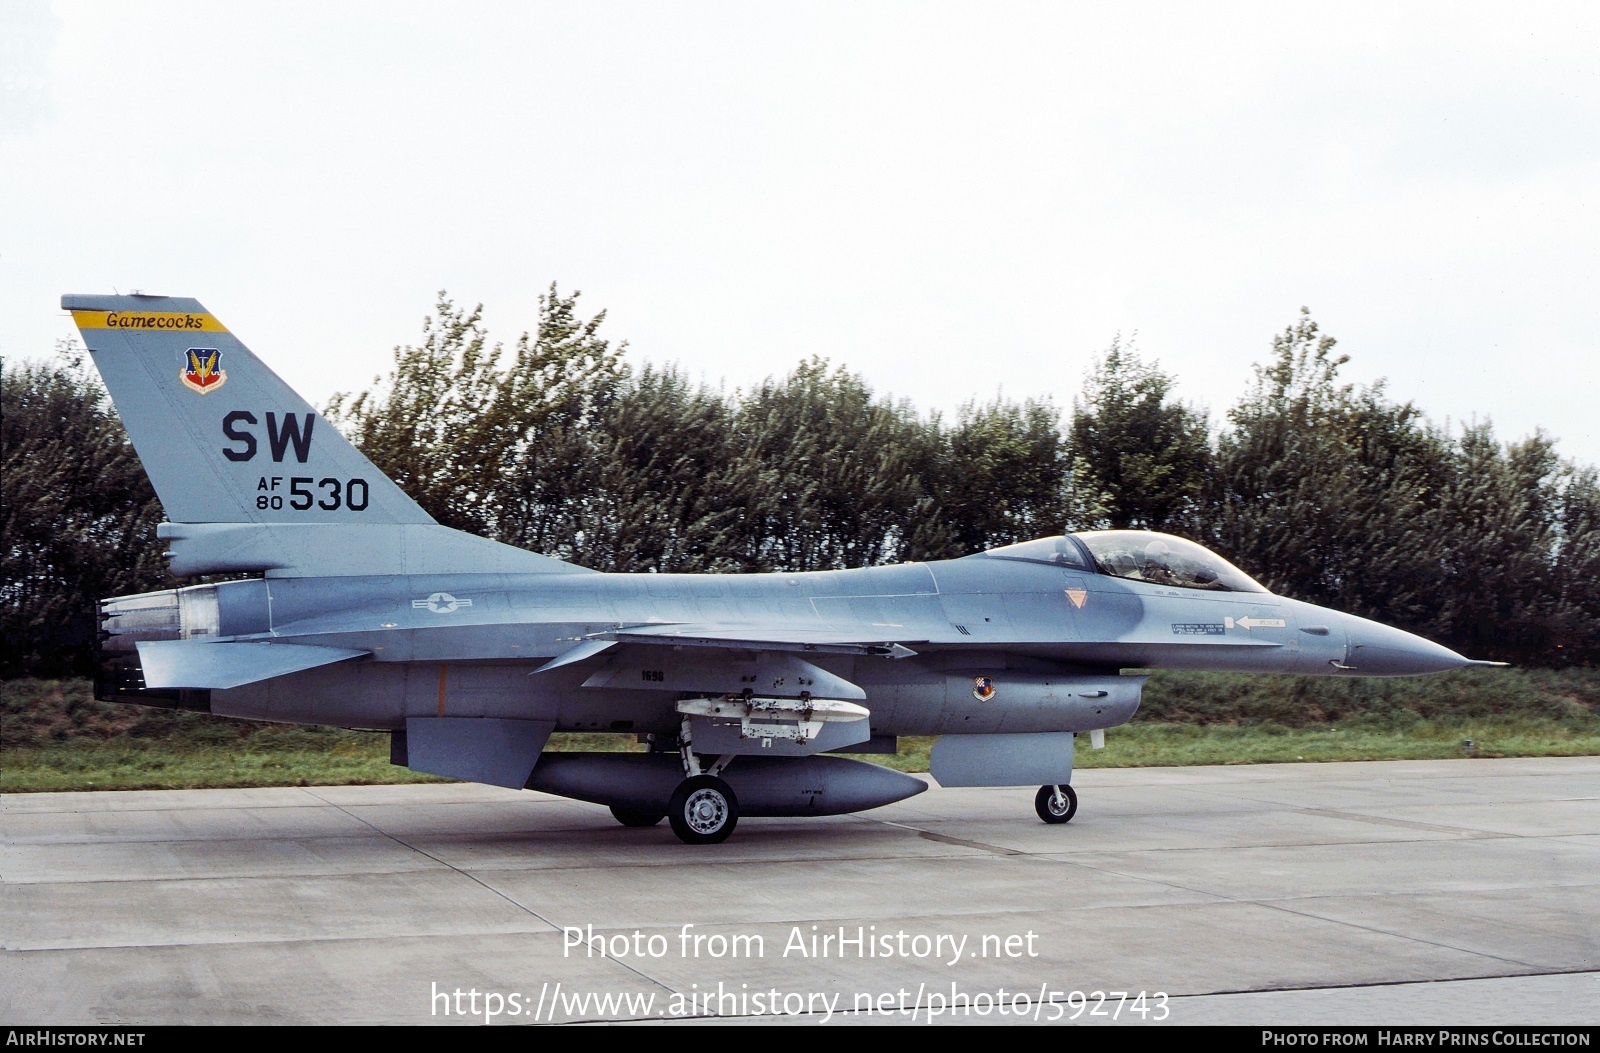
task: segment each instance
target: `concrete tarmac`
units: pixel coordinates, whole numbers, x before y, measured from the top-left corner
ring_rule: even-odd
[[[837,818],[745,820],[722,846],[684,847],[667,828],[624,829],[602,808],[526,792],[462,785],[6,795],[0,802],[4,836],[0,1024],[709,1022],[1357,1025],[1594,1025],[1600,1022],[1600,757],[1569,758],[1083,770],[1075,779],[1081,808],[1071,824],[1047,827],[1033,816],[1031,789],[937,789],[888,808]]]

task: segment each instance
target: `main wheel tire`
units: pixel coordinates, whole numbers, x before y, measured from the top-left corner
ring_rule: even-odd
[[[1073,819],[1077,806],[1077,796],[1070,785],[1061,785],[1059,789],[1064,799],[1059,801],[1056,796],[1057,786],[1045,785],[1040,787],[1035,800],[1035,807],[1038,815],[1046,824],[1063,824]]]
[[[715,776],[701,775],[685,779],[673,793],[667,815],[673,831],[680,840],[687,844],[710,844],[722,842],[734,831],[738,817],[737,799],[730,785]]]
[[[611,806],[610,810],[615,819],[621,824],[627,827],[651,827],[656,825],[665,817],[663,813],[653,813],[636,811],[615,806]]]

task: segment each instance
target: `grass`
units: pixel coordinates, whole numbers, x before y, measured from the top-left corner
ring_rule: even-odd
[[[1600,755],[1600,670],[1471,670],[1425,678],[1373,681],[1167,673],[1151,677],[1139,716],[1129,725],[1108,731],[1103,751],[1079,743],[1078,767],[1106,767],[1528,756]],[[0,792],[395,783],[442,781],[389,764],[387,734],[275,725],[94,701],[87,681],[18,680],[4,684],[0,703]],[[874,755],[861,758],[907,771],[926,771],[933,738],[908,736],[895,756]],[[626,735],[555,735],[550,748],[567,750],[642,749]]]

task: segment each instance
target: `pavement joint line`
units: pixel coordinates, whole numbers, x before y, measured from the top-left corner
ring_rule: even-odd
[[[1279,896],[1271,899],[1249,898],[1197,888],[1150,876],[1127,873],[1115,867],[1049,853],[1038,853],[1029,856],[1040,860],[1073,865],[1101,873],[1184,891],[1211,898],[1219,902],[1252,905],[1266,905],[1328,899],[1352,898],[1363,895],[1388,898],[1437,894],[1437,890],[1426,892],[1348,893],[1314,893],[1302,896]],[[1596,882],[1570,882],[1539,886],[1540,890],[1563,889],[1583,889],[1595,887]],[[1527,887],[1519,885],[1472,889],[1473,894],[1492,894],[1500,892],[1521,890]],[[1415,844],[1428,842],[1372,842],[1369,844]],[[1136,909],[1167,906],[1166,904],[1139,904]],[[1199,851],[1204,849],[1173,849],[1152,851]]]
[[[1131,848],[1110,848],[1093,850],[1100,855],[1146,854],[1208,852],[1223,850],[1237,852],[1266,850],[1381,846],[1424,845],[1471,841],[1519,841],[1529,839],[1513,834],[1490,834],[1473,837],[1461,837],[1443,840],[1433,840],[1420,838],[1400,839],[1317,841],[1310,842],[1284,841],[1228,847],[1222,850],[1213,845]],[[1550,840],[1593,835],[1581,834],[1545,835]],[[1064,855],[1060,850],[1036,853],[1054,857]]]
[[[915,834],[922,839],[955,846],[975,849],[1002,856],[1027,856],[1037,854],[1025,850],[1009,848],[951,836],[923,829],[909,823],[881,820],[882,825],[904,830]]]
[[[363,824],[377,834],[475,883],[538,920],[559,930],[558,926],[537,912],[472,874],[425,850],[411,844],[367,820],[348,811],[344,806],[320,797],[309,788],[305,788],[304,793]]]
[[[1024,856],[1033,854],[1023,850],[1013,849],[955,837],[921,829],[917,835],[923,839],[939,843],[971,848],[1003,856]]]
[[[1254,901],[1260,906],[1304,918],[1330,923],[1344,927],[1399,939],[1412,943],[1441,948],[1515,966],[1538,968],[1535,963],[1515,959],[1438,940],[1405,935],[1354,921],[1329,918],[1302,910],[1295,910],[1283,901]]]
[[[1312,815],[1393,827],[1459,835],[1463,838],[1503,838],[1510,835],[1495,831],[1490,831],[1466,827],[1447,826],[1378,816],[1363,815],[1359,813],[1334,809],[1303,808],[1294,810],[1296,814]]]
[[[1203,998],[1239,995],[1269,995],[1416,986],[1423,987],[1445,984],[1501,980],[1514,980],[1566,976],[1591,976],[1600,981],[1600,974],[1588,969],[1546,969],[1533,972],[1514,972],[1446,977],[1416,980],[1382,980],[1340,984],[1326,984],[1299,987],[1251,988],[1175,994],[1168,992],[1170,998]]]
[[[1119,869],[1073,859],[1066,859],[1059,856],[1042,854],[1032,857],[1045,861],[1078,866],[1086,870],[1123,879],[1145,883],[1168,889],[1189,893],[1209,900],[1212,904],[1255,904],[1254,900],[1242,900],[1224,894],[1147,876],[1127,873]],[[1131,904],[1128,909],[1158,909],[1182,904],[1150,903]]]
[[[552,873],[579,870],[656,869],[663,865],[659,861],[639,860],[600,863],[592,860],[587,862],[529,867],[512,864],[486,865],[474,868],[478,872]],[[815,862],[814,856],[797,855],[783,858],[745,859],[709,856],[686,865],[705,867],[721,866],[764,867],[805,866]],[[59,882],[66,885],[136,882],[212,881],[223,879],[213,875],[136,876]],[[893,856],[864,853],[828,856],[830,862],[866,863],[896,860]],[[392,835],[379,831],[382,836],[421,856],[437,863],[440,868],[460,871],[457,867]],[[253,873],[229,876],[226,880],[289,880],[305,876],[299,873],[269,874]],[[394,875],[425,872],[427,868],[361,871],[365,875]],[[114,844],[205,844],[202,840],[172,841],[127,841]],[[1045,858],[1039,854],[1016,850],[1000,850],[1006,854]],[[283,837],[266,839],[273,841],[296,842],[315,838]],[[966,858],[951,855],[924,857],[930,860]],[[6,884],[35,884],[40,882],[6,880]],[[353,839],[355,835],[343,835],[343,839]],[[955,842],[963,846],[978,844]],[[674,864],[682,864],[683,860],[674,860]]]
[[[425,850],[408,843],[403,839],[348,811],[344,806],[318,796],[307,787],[304,792],[338,811],[350,816],[380,835],[404,847],[477,884],[482,888],[558,932],[564,932],[566,927],[560,925],[481,878]],[[627,962],[607,954],[601,956],[646,981],[671,992],[670,988],[644,973]]]
[[[1124,869],[1078,856],[1067,856],[1058,852],[1013,852],[1040,861],[1071,865],[1116,877],[1143,882],[1207,897],[1216,902],[1268,906],[1276,904],[1352,897],[1351,893],[1319,893],[1295,897],[1280,896],[1274,899],[1243,898],[1145,875],[1127,873]],[[1216,848],[1197,848],[1133,850],[1132,854],[1150,854],[1168,852],[1216,851]],[[1572,882],[1540,887],[1546,889],[1593,888],[1594,882]],[[1387,893],[1365,893],[1365,895],[1380,895],[1387,898],[1436,894],[1398,891]],[[1381,842],[1356,842],[1363,845],[1429,844],[1423,841]],[[1255,846],[1227,851],[1252,851],[1259,847],[1272,848],[1299,848],[1308,846],[1286,845],[1282,846]],[[1132,909],[1160,908],[1168,904],[1137,904]],[[1473,891],[1490,894],[1507,890],[1499,887]],[[1348,843],[1341,842],[1317,847],[1344,847]],[[1507,886],[1513,890],[1523,886]]]

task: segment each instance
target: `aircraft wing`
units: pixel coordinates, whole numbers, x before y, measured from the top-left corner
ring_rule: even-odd
[[[880,639],[867,639],[835,630],[791,628],[781,630],[750,626],[718,626],[679,624],[665,624],[657,626],[641,626],[595,634],[553,658],[533,672],[541,673],[586,660],[622,644],[678,648],[688,647],[769,653],[818,654],[840,654],[895,658],[911,657],[918,652],[900,642]]]
[[[898,658],[914,656],[916,651],[893,639],[872,639],[831,629],[784,628],[772,629],[750,626],[674,625],[636,627],[597,635],[597,639],[647,645],[827,654],[843,654]]]

